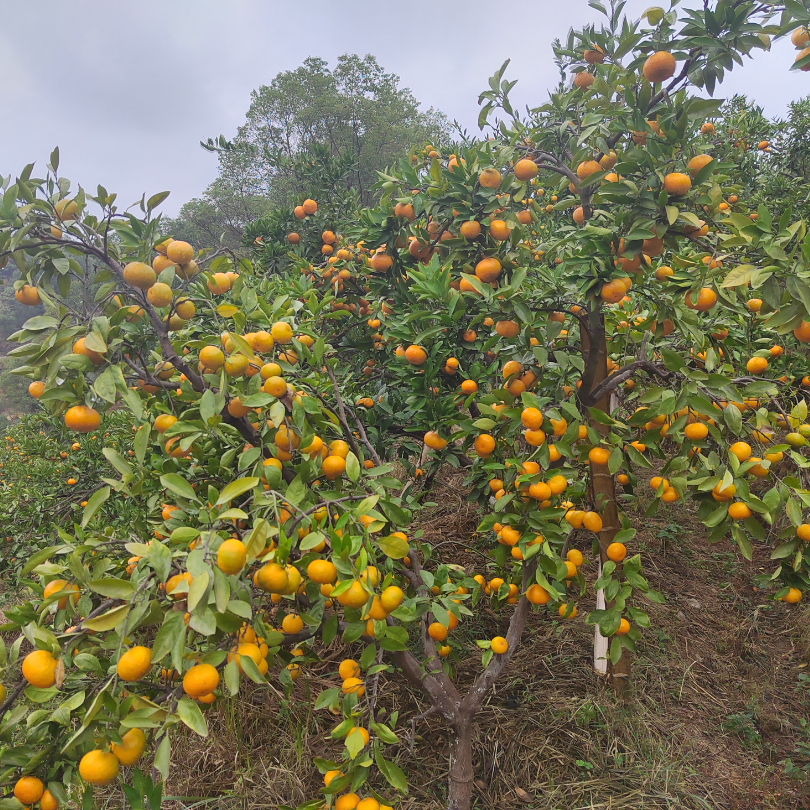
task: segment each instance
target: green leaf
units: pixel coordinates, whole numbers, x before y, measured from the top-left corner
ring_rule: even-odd
[[[199,707],[199,704],[188,698],[182,698],[179,702],[177,708],[177,712],[182,722],[198,735],[204,737],[208,737],[208,730],[206,722]]]
[[[346,458],[346,474],[352,483],[356,483],[359,478],[361,469],[358,458],[353,452],[349,452]]]
[[[221,505],[226,503],[246,492],[256,487],[259,483],[260,479],[255,477],[244,477],[236,480],[227,485],[222,491],[217,501],[217,505]]]
[[[110,487],[106,486],[94,493],[87,502],[87,505],[84,509],[81,523],[81,527],[85,528],[89,522],[101,506],[108,498],[110,494]]]
[[[166,200],[170,194],[170,191],[165,191],[154,194],[147,201],[146,206],[148,212],[155,208],[159,206],[162,202]]]
[[[401,559],[408,555],[409,548],[408,543],[401,538],[393,535],[389,535],[381,538],[377,541],[378,546],[383,552],[387,556],[393,559]]]
[[[166,730],[155,752],[154,759],[154,767],[161,775],[164,782],[169,779],[171,744],[168,730]]]
[[[134,593],[135,589],[130,581],[112,577],[89,581],[88,586],[92,591],[108,598],[119,599],[128,599]]]
[[[133,443],[134,452],[139,464],[143,464],[150,437],[151,429],[151,425],[147,424],[143,424],[138,430],[135,435]]]
[[[129,605],[122,605],[111,610],[92,619],[86,619],[82,622],[82,626],[98,632],[112,630],[124,621],[129,611]]]
[[[133,469],[123,456],[114,449],[105,446],[102,450],[103,454],[114,468],[122,475],[130,475],[133,473]]]
[[[188,500],[198,501],[198,498],[190,483],[186,479],[175,473],[169,473],[160,476],[160,482],[163,487]]]
[[[47,560],[58,550],[64,546],[60,545],[58,546],[51,546],[40,550],[33,554],[21,571],[21,575],[23,577],[29,573],[39,565]]]

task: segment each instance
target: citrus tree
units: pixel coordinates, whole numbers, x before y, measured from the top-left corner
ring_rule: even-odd
[[[19,267],[18,300],[48,307],[23,325],[20,354],[41,402],[77,433],[97,432],[115,408],[131,421],[131,445],[104,449],[116,476],[88,500],[80,521],[28,561],[22,572],[36,581],[34,598],[6,614],[18,640],[3,650],[2,782],[14,785],[8,807],[65,805],[71,787],[107,785],[152,747],[154,767],[167,779],[173,738],[181,724],[205,737],[207,705],[252,683],[279,682],[295,700],[295,682],[337,637],[356,651],[341,661],[334,686],[319,693],[314,708],[335,714],[332,755],[314,763],[324,777],[323,793],[301,807],[376,810],[408,790],[405,774],[390,752],[408,738],[400,717],[385,704],[385,683],[403,677],[427,702],[421,717],[435,714],[451,731],[447,807],[464,810],[472,805],[475,714],[518,646],[531,610],[552,609],[551,620],[571,621],[588,591],[601,659],[619,689],[627,689],[630,655],[648,623],[643,602],[661,598],[646,585],[621,493],[650,485],[655,509],[689,496],[715,542],[730,536],[749,560],[755,543],[772,542],[774,598],[796,603],[808,585],[804,432],[805,342],[810,341],[810,245],[803,220],[725,200],[738,185],[735,155],[717,149],[705,124],[719,107],[688,87],[713,87],[736,61],[810,21],[805,5],[716,2],[682,14],[655,8],[633,22],[612,7],[603,26],[575,32],[554,53],[571,81],[525,117],[515,114],[502,68],[482,96],[482,125],[496,114],[489,138],[444,155],[430,145],[383,176],[381,205],[320,231],[317,200],[302,201],[303,219],[331,250],[287,251],[293,272],[279,277],[228,251],[201,250],[167,236],[154,212],[164,195],[141,201],[139,214],[121,211],[105,188],[92,197],[59,176],[57,151],[42,179],[29,166],[5,190],[0,217],[0,251]],[[475,543],[487,562],[478,571],[422,541],[410,523],[441,467],[465,469],[469,493],[485,511]],[[140,505],[149,527],[110,527],[98,512],[113,492]],[[499,618],[500,632],[465,643],[453,629],[473,622],[484,604]],[[454,674],[471,645],[481,653],[481,670],[466,686]],[[581,568],[590,549],[599,562],[596,579]],[[78,285],[85,293],[78,308],[69,294]]]

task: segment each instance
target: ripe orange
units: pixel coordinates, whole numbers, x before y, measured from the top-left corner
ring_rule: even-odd
[[[100,414],[92,408],[83,405],[70,407],[65,414],[64,420],[67,427],[71,430],[82,433],[88,433],[96,429],[100,426],[101,420]]]
[[[467,221],[461,224],[459,231],[461,236],[467,240],[471,240],[476,238],[480,235],[481,227],[479,223],[473,220],[474,221]]]
[[[40,381],[34,381],[29,384],[28,391],[31,396],[36,399],[40,398],[45,391],[45,386],[44,382]]]
[[[802,600],[802,592],[798,589],[794,588],[790,588],[789,592],[781,600],[790,604],[795,604]]]
[[[448,442],[444,439],[435,431],[428,431],[423,438],[425,445],[434,450],[441,450],[445,448]]]
[[[747,362],[746,367],[749,373],[754,374],[760,374],[766,370],[768,366],[768,360],[763,357],[752,357]]]
[[[520,329],[520,325],[516,322],[512,320],[503,320],[497,322],[495,325],[495,330],[497,334],[507,338],[515,338],[519,333]]]
[[[135,646],[126,652],[119,658],[117,666],[117,673],[121,680],[129,682],[141,680],[151,667],[151,658],[152,654],[149,648],[142,646]]]
[[[66,609],[69,599],[74,606],[79,598],[79,587],[75,584],[69,584],[65,579],[55,579],[48,583],[43,592],[43,598],[47,599],[56,593],[65,592],[65,595],[56,602],[58,609],[62,610]]]
[[[810,542],[810,524],[800,524],[796,529],[796,536],[800,539],[805,542]]]
[[[664,179],[664,187],[669,194],[675,196],[683,196],[691,189],[691,180],[688,174],[677,172],[673,172],[666,175]]]
[[[729,452],[737,457],[740,462],[744,462],[751,456],[752,448],[745,442],[739,441],[741,442],[736,442],[729,447]]]
[[[122,744],[112,744],[111,749],[113,754],[121,765],[128,767],[134,765],[141,757],[146,746],[146,738],[144,732],[139,728],[133,728],[122,735]]]
[[[603,50],[599,45],[594,45],[593,49],[586,49],[583,54],[583,59],[589,64],[600,64],[604,61],[605,55]]]
[[[523,182],[530,180],[536,176],[539,170],[537,165],[532,159],[523,158],[516,163],[514,167],[515,178]]]
[[[717,301],[717,295],[712,289],[704,287],[699,290],[696,301],[692,291],[686,293],[685,302],[687,307],[700,311],[707,311],[713,307]]]
[[[313,581],[320,584],[334,583],[337,577],[337,570],[334,564],[330,560],[316,559],[309,563],[307,567],[307,576]]]
[[[674,75],[676,68],[676,61],[673,55],[665,51],[658,51],[650,56],[645,62],[642,69],[643,76],[652,84],[664,82]]]
[[[735,520],[744,520],[751,516],[751,510],[745,503],[739,502],[735,502],[730,505],[728,511],[729,517]]]
[[[700,422],[689,424],[687,424],[684,429],[684,433],[685,437],[691,440],[701,440],[706,438],[708,434],[708,427],[704,424]]]
[[[448,635],[448,630],[445,626],[438,622],[432,622],[428,627],[428,634],[434,641],[444,641]]]
[[[630,629],[630,624],[626,619],[622,618],[620,620],[620,626],[615,632],[616,635],[624,635],[628,633]]]
[[[582,524],[584,528],[592,532],[597,533],[602,530],[603,523],[601,518],[597,512],[590,511],[585,513]]]
[[[495,439],[489,434],[481,434],[476,437],[474,444],[476,452],[479,457],[485,457],[490,455],[495,448]]]
[[[499,171],[492,167],[486,167],[479,175],[478,181],[481,186],[485,188],[494,189],[500,185],[502,177]]]
[[[193,247],[187,242],[178,240],[179,241],[171,241],[166,248],[166,255],[169,260],[176,264],[183,265],[187,264],[193,260],[195,255]]]
[[[810,321],[802,321],[793,331],[794,337],[800,342],[805,343],[810,342]]]
[[[589,451],[588,458],[591,464],[599,466],[607,465],[610,455],[610,453],[606,448],[594,447]]]
[[[205,663],[201,663],[193,666],[185,673],[182,684],[184,692],[190,697],[194,698],[198,698],[204,695],[211,694],[217,687],[219,683],[219,673],[213,665]]]
[[[243,569],[246,562],[246,547],[239,539],[228,539],[223,542],[217,551],[217,565],[220,570],[228,576],[237,574]]]
[[[694,156],[687,164],[687,168],[691,176],[694,177],[708,164],[714,160],[712,156],[705,154]]]
[[[532,407],[528,407],[523,410],[521,414],[521,420],[524,427],[532,429],[537,429],[541,427],[543,422],[543,417],[539,409]]]
[[[627,552],[625,545],[621,543],[615,542],[608,546],[605,553],[609,560],[617,563],[621,562],[625,559]]]
[[[96,749],[85,754],[82,758],[79,765],[79,773],[86,782],[96,786],[103,786],[111,783],[117,777],[119,770],[119,762],[113,753]]]
[[[45,790],[40,800],[40,810],[59,810],[59,804],[56,798],[51,794],[49,790]]]
[[[418,366],[424,364],[427,358],[427,353],[422,347],[415,345],[411,345],[406,349],[405,354],[406,360],[413,365],[417,365]]]
[[[39,779],[32,776],[24,776],[17,780],[14,787],[14,795],[23,805],[31,805],[40,800],[44,791],[44,783]]]
[[[15,292],[15,299],[22,304],[29,306],[37,306],[42,302],[38,291],[36,287],[25,284]]]
[[[343,474],[346,467],[346,463],[344,459],[338,456],[331,455],[323,460],[322,467],[324,474],[329,480],[333,480]]]
[[[533,584],[527,589],[526,594],[527,599],[531,604],[544,605],[550,601],[550,594],[538,584]]]
[[[157,276],[153,268],[149,265],[143,262],[130,262],[124,268],[123,275],[125,282],[131,286],[144,290],[150,289],[156,282]]]
[[[350,678],[355,678],[359,677],[361,670],[358,664],[353,659],[344,659],[340,664],[338,670],[339,675],[343,681],[345,681]]]
[[[336,799],[335,810],[356,810],[360,800],[358,795],[354,793],[347,794],[343,794]],[[353,729],[351,733],[352,733],[358,729]]]
[[[477,278],[481,281],[487,283],[494,281],[500,276],[502,267],[500,261],[496,258],[484,258],[477,263],[474,271]]]
[[[574,74],[573,84],[577,89],[586,90],[595,82],[595,77],[590,73],[586,71],[581,71]]]

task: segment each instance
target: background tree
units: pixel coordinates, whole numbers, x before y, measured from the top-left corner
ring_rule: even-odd
[[[409,89],[399,87],[399,77],[384,70],[373,56],[341,55],[332,70],[324,60],[309,57],[299,69],[279,73],[270,84],[254,90],[246,119],[231,142],[210,139],[202,145],[219,155],[219,176],[202,198],[185,204],[170,230],[195,243],[218,244],[223,232],[229,246],[236,246],[246,224],[275,207],[287,209],[292,200],[314,195],[319,189],[312,186],[307,165],[322,157],[321,149],[346,168],[339,173],[337,190],[354,191],[363,205],[373,200],[377,173],[415,144],[430,140],[441,146],[449,140],[449,126],[444,114],[432,108],[422,111]]]

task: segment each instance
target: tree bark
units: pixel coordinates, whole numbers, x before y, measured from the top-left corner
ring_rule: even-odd
[[[601,308],[589,312],[587,329],[581,324],[581,338],[582,354],[586,364],[580,396],[583,405],[610,414],[610,394],[605,394],[594,402],[589,394],[608,377],[607,366],[607,349],[604,315]],[[602,518],[603,526],[598,536],[602,566],[607,560],[606,550],[621,529],[616,500],[615,479],[606,466],[590,464],[592,498],[594,506]],[[621,658],[614,664],[607,662],[611,683],[615,693],[626,697],[630,688],[631,664],[629,652],[623,649]],[[590,418],[590,426],[603,435],[607,435],[610,428]],[[616,571],[617,576],[621,574],[621,564],[617,564]]]
[[[460,714],[451,726],[448,791],[448,810],[471,810],[474,774],[473,770],[472,751],[473,718],[465,712]]]

